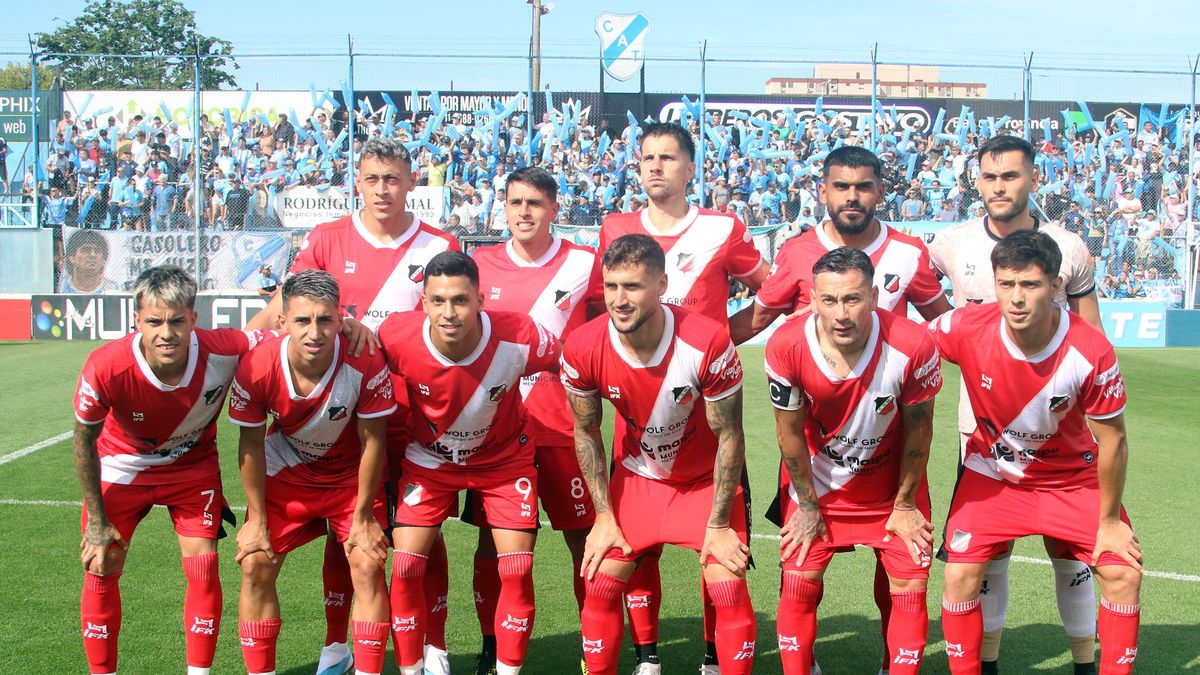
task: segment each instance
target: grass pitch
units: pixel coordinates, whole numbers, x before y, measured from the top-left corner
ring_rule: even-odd
[[[41,673],[87,672],[79,632],[78,598],[83,576],[78,562],[79,494],[68,438],[7,462],[4,456],[72,430],[71,394],[82,362],[99,343],[0,343],[0,375],[5,386],[0,419],[0,529],[6,537],[0,555],[4,591],[0,596],[0,631],[6,649],[2,672]],[[1145,578],[1138,673],[1175,673],[1200,670],[1200,562],[1197,558],[1200,464],[1190,457],[1200,430],[1195,393],[1200,376],[1200,349],[1121,350],[1130,404],[1127,413],[1132,457],[1124,501],[1144,546],[1149,575]],[[124,606],[120,656],[122,673],[151,674],[183,671],[182,576],[177,546],[165,511],[155,510],[138,528],[121,584]],[[758,566],[749,576],[759,633],[756,673],[780,673],[774,635],[778,582],[776,529],[760,517],[772,495],[777,466],[773,418],[761,369],[762,348],[742,348],[747,377],[745,422],[748,462],[755,499],[754,548]],[[1011,598],[1001,660],[1005,673],[1070,672],[1069,657],[1055,606],[1052,574],[1038,541],[1020,542],[1011,569]],[[875,673],[881,653],[878,618],[871,596],[873,556],[862,550],[836,557],[827,576],[816,652],[825,673]],[[525,673],[578,673],[579,638],[567,551],[559,534],[543,528],[536,553],[537,617]],[[279,581],[284,623],[279,645],[279,674],[313,673],[324,633],[320,577],[321,545],[317,542],[290,554]],[[698,563],[691,552],[668,549],[661,562],[664,587],[660,650],[665,673],[694,673],[702,654]],[[479,640],[470,584],[476,530],[453,520],[444,527],[450,551],[451,587],[448,640],[454,672],[473,672]],[[953,484],[957,447],[955,436],[957,374],[949,366],[936,408],[934,448],[929,470],[935,521],[941,525]],[[236,632],[236,602],[240,578],[232,538],[220,542],[225,611],[214,673],[244,673]],[[938,609],[941,567],[936,562],[930,582],[931,630],[923,672],[947,673]],[[236,470],[236,429],[223,419],[219,437],[228,502],[245,504]],[[633,658],[627,642],[621,672],[633,671]]]

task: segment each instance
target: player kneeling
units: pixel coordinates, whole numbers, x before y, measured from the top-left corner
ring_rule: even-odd
[[[529,418],[521,401],[520,378],[558,369],[559,341],[525,314],[483,311],[477,264],[460,251],[435,254],[424,269],[423,312],[392,313],[380,327],[378,334],[392,372],[402,374],[411,406],[413,439],[405,449],[395,511],[392,626],[397,662],[403,675],[422,673],[426,615],[424,580],[430,550],[445,519],[456,509],[458,492],[470,488],[481,498],[497,552],[501,584],[495,621],[497,673],[515,675],[523,664],[534,622],[533,551],[538,521],[537,477]]]
[[[960,367],[977,427],[967,441],[961,474],[951,504],[939,557],[946,560],[943,624],[951,673],[979,673],[983,627],[980,593],[987,562],[1016,538],[1038,534],[1057,538],[1069,555],[1093,567],[1103,593],[1099,615],[1100,674],[1132,673],[1140,617],[1141,547],[1121,504],[1128,454],[1123,413],[1126,403],[1124,384],[1113,348],[1103,334],[1052,300],[1060,288],[1061,251],[1047,233],[1022,229],[1003,238],[991,252],[997,303],[970,304],[937,318],[930,326],[942,356]]]
[[[928,630],[926,590],[933,541],[926,468],[932,436],[933,399],[941,385],[939,355],[926,330],[905,318],[877,309],[878,290],[873,285],[874,268],[867,254],[845,246],[824,254],[813,266],[812,316],[785,324],[768,339],[766,365],[784,469],[780,490],[784,497],[781,553],[783,580],[777,623],[779,647],[785,674],[809,674],[825,571],[837,549],[860,544],[876,549],[887,573],[892,600],[887,635],[889,673],[895,675],[919,672]]]
[[[346,340],[339,335],[342,326],[338,286],[328,272],[309,270],[289,278],[282,288],[284,336],[260,346],[241,360],[232,387],[230,417],[241,429],[239,453],[240,471],[247,498],[246,522],[238,533],[238,561],[243,568],[239,613],[239,631],[245,664],[250,674],[274,673],[276,644],[281,623],[276,581],[286,553],[324,534],[326,519],[344,547],[350,563],[355,595],[352,630],[358,674],[382,673],[389,628],[386,577],[387,542],[381,525],[387,519],[379,497],[385,453],[385,418],[395,410],[390,377],[382,354],[349,356]],[[268,434],[265,428],[269,415],[276,418]]]

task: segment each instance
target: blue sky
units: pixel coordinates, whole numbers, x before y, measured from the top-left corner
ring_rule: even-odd
[[[1143,70],[1189,70],[1188,55],[1200,51],[1194,28],[1200,24],[1200,3],[1187,0],[1060,2],[1013,0],[1005,4],[960,0],[909,2],[867,0],[837,3],[693,0],[687,3],[561,0],[543,21],[543,53],[578,59],[545,62],[543,80],[556,89],[596,88],[598,40],[592,23],[599,12],[643,12],[651,21],[646,51],[650,58],[697,57],[700,41],[708,39],[709,91],[760,92],[768,76],[810,76],[812,61],[868,61],[871,44],[878,43],[881,61],[1020,66],[1023,53],[1034,52],[1034,66],[1122,67]],[[202,32],[231,40],[240,54],[299,52],[331,53],[345,50],[346,34],[354,34],[358,52],[429,55],[424,58],[360,58],[356,75],[360,89],[378,86],[469,89],[525,86],[525,65],[520,59],[445,59],[432,55],[457,54],[524,56],[528,50],[531,8],[522,0],[460,0],[450,3],[422,2],[368,3],[380,9],[330,12],[328,2],[243,2],[187,0]],[[1055,71],[1035,72],[1035,98],[1187,100],[1190,78],[1139,75],[1074,76]],[[243,59],[238,83],[244,87],[305,89],[310,80],[333,85],[344,76],[344,62],[336,57],[285,60],[265,57]],[[52,30],[81,10],[80,1],[43,0],[9,4],[0,33],[0,52],[27,52],[26,33]],[[973,68],[943,68],[942,79],[988,82],[992,98],[1020,95],[1020,75],[1012,70]],[[696,65],[663,62],[647,70],[650,89],[699,91],[699,74]],[[728,63],[733,59],[780,60],[764,64]],[[0,54],[0,61],[20,59]]]

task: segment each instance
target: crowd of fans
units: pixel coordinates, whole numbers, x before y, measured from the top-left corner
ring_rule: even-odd
[[[487,115],[458,113],[393,122],[390,113],[357,114],[355,140],[349,140],[347,110],[317,108],[308,119],[253,117],[231,121],[200,118],[200,181],[196,177],[191,137],[160,116],[76,120],[67,112],[57,123],[42,186],[44,225],[158,231],[193,227],[197,184],[201,189],[200,223],[210,229],[262,229],[279,226],[274,207],[279,193],[294,185],[343,187],[347,179],[347,147],[357,150],[366,139],[391,134],[414,149],[417,184],[444,187],[444,227],[460,236],[500,235],[507,228],[502,207],[506,174],[530,162],[548,169],[559,181],[562,225],[594,226],[609,212],[639,209],[646,203],[637,169],[638,124],[634,119],[621,131],[582,118],[570,125],[570,109],[543,114],[529,139],[522,114],[487,125]],[[1043,138],[1037,163],[1042,179],[1037,198],[1041,214],[1082,235],[1096,258],[1101,294],[1110,298],[1173,295],[1179,278],[1186,229],[1188,165],[1185,148],[1171,141],[1180,137],[1147,121],[1137,132],[1114,138],[1130,124],[1118,116],[1110,119],[1102,137],[1095,130]],[[803,122],[780,111],[770,120],[710,114],[703,165],[705,206],[735,213],[751,227],[779,229],[778,242],[819,222],[825,214],[818,198],[819,158],[840,144],[867,144],[866,135],[836,116],[816,116]],[[887,221],[961,221],[985,213],[974,184],[979,167],[972,155],[983,134],[905,133],[881,123],[874,148],[884,161],[886,196],[879,215]],[[34,176],[28,171],[21,186],[27,199],[34,191]],[[684,120],[699,138],[699,119],[692,115]]]

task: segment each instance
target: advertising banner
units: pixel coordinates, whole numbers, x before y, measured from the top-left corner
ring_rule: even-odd
[[[51,295],[33,295],[30,302],[32,338],[36,340],[107,340],[116,339],[135,331],[135,308],[131,294],[115,294],[109,295],[55,294]],[[266,307],[267,299],[256,295],[221,294],[217,295],[206,294],[196,297],[197,326],[203,328],[241,328],[259,311]]]
[[[277,195],[276,211],[283,226],[289,228],[310,229],[321,223],[335,220],[350,213],[347,196],[343,190],[333,187],[293,186]],[[419,186],[412,189],[407,197],[407,209],[423,221],[433,225],[443,224],[445,212],[445,187]],[[362,208],[362,198],[358,196],[356,208]]]

